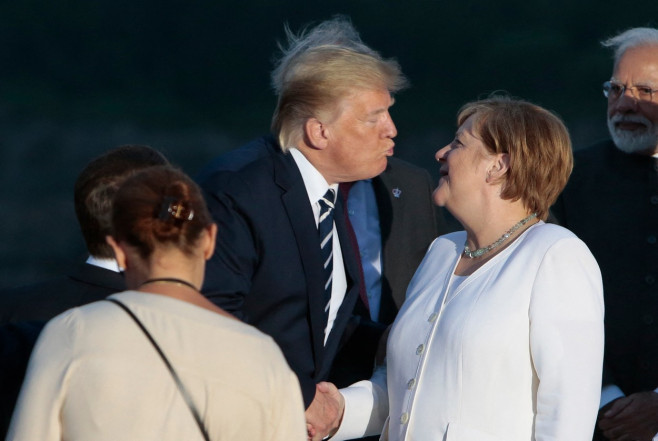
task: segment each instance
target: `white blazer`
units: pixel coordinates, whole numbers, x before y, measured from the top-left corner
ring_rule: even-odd
[[[523,233],[519,238],[463,281],[447,300],[446,291],[464,247],[466,232],[459,232],[440,237],[434,241],[409,286],[406,300],[392,328],[387,347],[387,365],[377,370],[371,379],[341,390],[347,402],[342,424],[334,440],[349,439],[380,432],[384,421],[382,440],[509,441],[591,441],[599,403],[603,354],[603,321],[604,311],[601,275],[597,263],[584,243],[565,228],[540,222]]]

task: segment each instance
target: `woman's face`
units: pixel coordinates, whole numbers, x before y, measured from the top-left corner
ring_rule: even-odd
[[[445,207],[454,215],[459,211],[459,207],[471,207],[478,203],[478,197],[484,194],[483,191],[486,186],[488,170],[493,161],[494,155],[490,154],[474,130],[475,114],[466,120],[458,129],[454,141],[437,151],[435,156],[440,165],[440,177],[438,185],[433,194],[433,200],[437,205]]]

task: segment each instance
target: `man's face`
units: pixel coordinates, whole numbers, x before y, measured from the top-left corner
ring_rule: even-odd
[[[358,90],[343,99],[340,103],[338,116],[326,124],[327,146],[323,163],[323,174],[329,183],[348,182],[371,178],[380,174],[386,168],[388,156],[392,156],[394,144],[393,139],[398,133],[389,113],[389,108],[393,105],[394,101],[387,90]]]
[[[612,138],[615,144],[619,149],[628,153],[637,153],[641,152],[650,154],[658,152],[658,91],[654,93],[652,101],[639,99],[637,89],[628,89],[633,86],[644,86],[654,90],[658,89],[658,45],[646,45],[628,49],[620,59],[615,67],[611,81],[626,86],[624,93],[618,97],[609,96],[607,116],[608,126]]]

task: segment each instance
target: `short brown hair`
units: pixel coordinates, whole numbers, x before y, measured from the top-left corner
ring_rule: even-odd
[[[135,173],[148,167],[168,164],[167,159],[158,151],[150,146],[142,145],[123,145],[107,152],[90,161],[81,172],[76,180],[74,187],[74,201],[76,215],[88,250],[91,255],[98,258],[114,258],[114,253],[110,245],[106,241],[106,237],[111,231],[112,206],[114,195],[124,180]]]
[[[553,204],[566,184],[573,168],[573,157],[571,143],[568,131],[561,119],[546,109],[528,102],[504,96],[493,96],[487,99],[468,103],[462,107],[458,113],[457,122],[460,127],[470,116],[475,116],[474,125],[475,132],[489,151],[494,154],[505,153],[509,155],[509,169],[505,176],[501,198],[514,201],[520,199],[529,210],[537,213],[538,218],[545,220],[548,216],[549,207]]]
[[[272,131],[278,139],[281,147],[284,151],[297,144],[302,137],[304,125],[309,118],[333,118],[338,116],[340,101],[351,93],[361,90],[387,90],[392,94],[407,86],[407,82],[397,62],[391,59],[384,59],[376,52],[364,44],[348,19],[339,16],[331,20],[325,21],[309,31],[296,36],[287,29],[289,48],[282,48],[282,55],[272,75],[272,84],[278,96],[277,106],[272,121]]]
[[[199,187],[184,173],[170,166],[160,166],[146,169],[127,179],[117,191],[114,201],[112,215],[112,234],[116,241],[123,241],[136,248],[142,258],[149,258],[157,245],[173,245],[187,254],[191,254],[198,243],[202,230],[210,225],[212,221]]]

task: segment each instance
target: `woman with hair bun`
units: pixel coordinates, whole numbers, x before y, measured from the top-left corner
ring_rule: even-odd
[[[127,291],[112,295],[108,299],[69,310],[48,323],[35,347],[7,440],[180,440],[213,439],[306,440],[304,409],[298,382],[278,347],[270,337],[236,319],[209,301],[199,292],[204,276],[205,262],[213,253],[217,228],[212,222],[199,189],[184,173],[170,167],[148,168],[126,181],[118,191],[113,206],[113,233],[107,239],[125,273]]]

